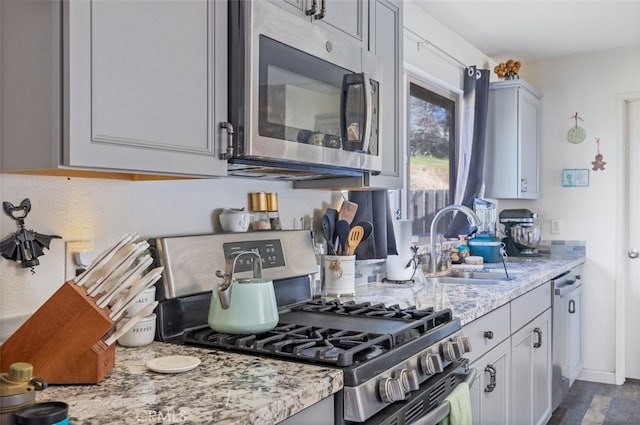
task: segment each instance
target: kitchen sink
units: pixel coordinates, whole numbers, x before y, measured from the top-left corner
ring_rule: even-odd
[[[507,280],[489,279],[472,278],[464,277],[456,277],[452,275],[450,276],[433,277],[427,279],[430,283],[449,284],[455,284],[478,285],[493,285],[505,282]]]
[[[458,278],[465,278],[475,280],[481,279],[482,280],[496,280],[503,281],[512,280],[516,278],[509,272],[509,276],[508,279],[504,271],[459,271],[457,272],[451,272],[450,276]]]

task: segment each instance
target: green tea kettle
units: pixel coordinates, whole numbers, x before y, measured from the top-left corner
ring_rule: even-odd
[[[272,329],[277,325],[279,317],[273,284],[272,280],[262,280],[262,262],[259,254],[252,251],[243,251],[227,256],[225,263],[225,271],[216,271],[216,276],[223,278],[222,282],[216,283],[213,288],[208,317],[208,323],[211,328],[218,332],[234,334],[250,334],[264,332]],[[234,279],[233,275],[239,258],[245,256],[252,256],[253,277],[245,279]]]

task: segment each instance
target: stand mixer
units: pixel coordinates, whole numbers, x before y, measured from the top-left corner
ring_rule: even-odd
[[[536,222],[537,214],[527,209],[508,209],[500,211],[499,218],[500,223],[504,225],[506,237],[503,240],[506,252],[509,256],[522,257],[534,257],[540,255],[536,252],[541,236],[541,228]]]

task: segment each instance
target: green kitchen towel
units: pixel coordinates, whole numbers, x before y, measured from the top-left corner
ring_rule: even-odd
[[[463,382],[457,386],[445,400],[450,403],[450,412],[447,418],[442,421],[442,425],[472,425],[472,415],[470,393],[468,384]]]

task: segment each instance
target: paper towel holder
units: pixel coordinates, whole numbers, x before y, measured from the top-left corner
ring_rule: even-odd
[[[390,279],[386,277],[381,280],[384,282],[396,283],[398,284],[410,282],[414,284],[415,280],[414,278],[421,260],[419,259],[418,254],[419,247],[417,245],[413,245],[409,247],[412,252],[412,256],[406,264],[403,271],[412,267],[411,276],[407,279]],[[389,265],[389,257],[387,257],[387,266]],[[389,269],[387,267],[387,272],[388,274]]]

